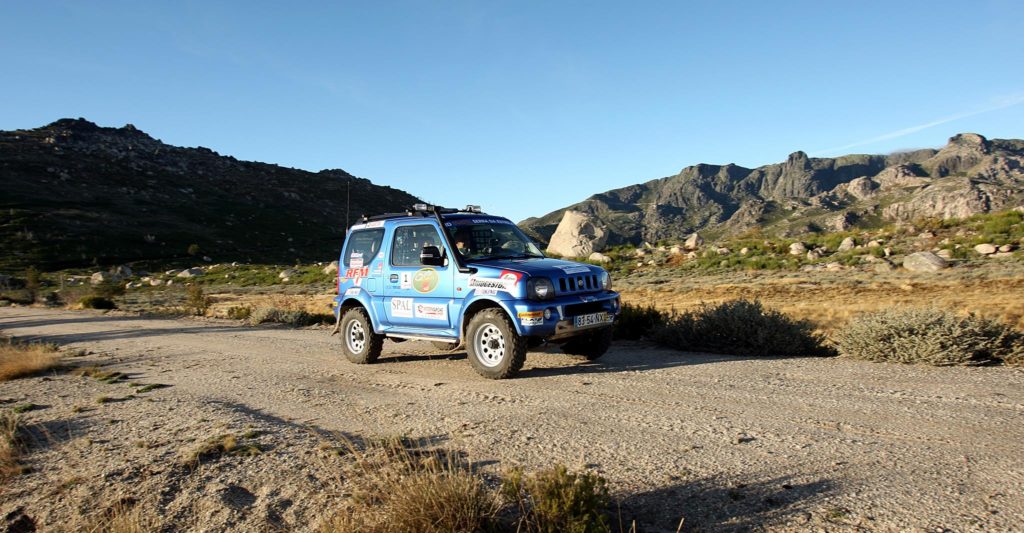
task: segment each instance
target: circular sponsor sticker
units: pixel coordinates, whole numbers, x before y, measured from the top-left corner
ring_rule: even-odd
[[[427,293],[431,292],[437,287],[439,280],[438,273],[433,269],[425,268],[417,271],[413,277],[413,286],[414,290],[420,293]]]

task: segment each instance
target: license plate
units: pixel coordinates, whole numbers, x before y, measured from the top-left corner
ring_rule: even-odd
[[[596,313],[581,315],[574,318],[574,324],[575,328],[581,328],[601,324],[605,324],[610,322],[610,315],[606,312],[599,312]]]

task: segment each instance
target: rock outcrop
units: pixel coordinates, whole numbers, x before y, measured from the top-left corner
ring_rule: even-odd
[[[586,213],[571,210],[565,212],[555,232],[552,236],[547,249],[548,252],[570,258],[589,257],[592,253],[602,251],[607,241],[607,234],[596,218]]]

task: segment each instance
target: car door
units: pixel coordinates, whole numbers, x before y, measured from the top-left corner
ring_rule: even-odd
[[[452,321],[449,310],[449,304],[453,297],[453,267],[448,262],[443,266],[427,266],[420,263],[420,255],[424,246],[436,246],[447,257],[451,257],[435,224],[424,223],[399,226],[394,229],[390,248],[388,252],[388,275],[385,281],[384,298],[384,312],[391,324],[408,328],[445,330],[450,328]]]

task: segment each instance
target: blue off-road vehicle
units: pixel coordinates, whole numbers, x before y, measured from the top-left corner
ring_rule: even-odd
[[[385,337],[395,340],[426,340],[447,351],[465,347],[474,370],[485,377],[495,379],[510,378],[522,368],[528,348],[547,342],[560,343],[564,352],[595,360],[606,352],[612,340],[612,324],[620,309],[619,295],[612,291],[610,275],[600,267],[545,257],[541,251],[511,220],[482,213],[476,205],[460,210],[418,204],[405,213],[366,217],[348,231],[339,262],[338,293],[333,305],[337,321],[334,333],[341,333],[343,354],[354,363],[372,363],[379,357]]]

